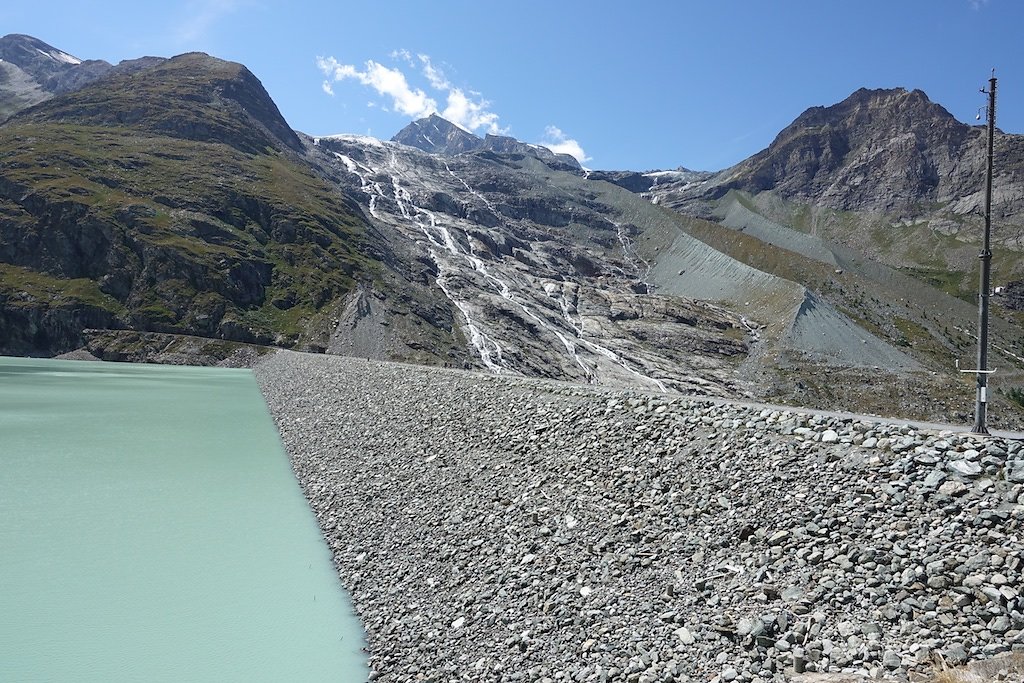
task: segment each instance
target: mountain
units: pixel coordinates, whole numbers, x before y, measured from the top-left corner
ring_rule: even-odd
[[[71,123],[94,126],[132,127],[150,133],[203,142],[224,142],[243,152],[258,153],[270,148],[284,148],[301,151],[300,142],[256,77],[242,65],[213,58],[201,53],[188,53],[140,70],[118,71],[47,103],[21,112],[15,117],[18,123]]]
[[[919,90],[897,89],[885,90],[859,90],[837,105],[808,109],[778,135],[768,148],[724,173],[715,184],[718,193],[732,188],[752,192],[773,191],[783,198],[841,210],[910,213],[923,204],[959,204],[959,209],[976,209],[986,156],[984,127],[963,124]],[[995,193],[1000,194],[1024,182],[1024,136],[999,134],[996,162],[1000,170]],[[1013,209],[1017,213],[1022,198],[1016,197]]]
[[[464,339],[471,365],[498,374],[539,376],[574,381],[722,395],[744,393],[735,379],[735,367],[747,357],[750,333],[737,315],[690,299],[650,292],[647,262],[637,253],[634,241],[643,227],[654,224],[677,233],[672,219],[636,195],[608,183],[596,189],[582,175],[551,167],[536,154],[502,154],[488,150],[450,156],[427,153],[410,146],[363,137],[342,135],[318,139],[312,149],[321,164],[332,169],[342,187],[357,200],[392,245],[402,245],[410,262],[422,265],[424,280],[442,294]],[[360,339],[394,327],[395,315],[376,299],[367,297],[360,315],[349,318],[349,338]],[[346,338],[329,350],[353,354]]]
[[[769,147],[737,165],[695,183],[689,179],[661,184],[648,190],[653,200],[687,214],[717,221],[740,221],[731,206],[738,200],[763,219],[854,250],[887,265],[916,275],[954,295],[971,297],[983,211],[986,155],[985,127],[964,125],[920,91],[901,89],[859,90],[834,106],[809,108],[781,132]],[[993,195],[997,226],[993,231],[999,285],[1024,278],[1024,261],[1019,246],[1019,236],[1024,227],[1024,136],[997,132],[995,138],[995,173]]]
[[[471,152],[481,152],[488,151],[508,155],[529,155],[540,159],[550,166],[567,170],[582,171],[578,161],[570,155],[554,153],[546,147],[522,142],[512,137],[488,134],[481,138],[459,127],[436,114],[412,122],[392,137],[391,141],[422,150],[429,153],[450,156]]]
[[[31,36],[15,34],[11,34],[0,38],[0,58],[6,63],[19,69],[35,81],[43,91],[52,95],[69,92],[102,75],[114,67],[103,60],[82,60]]]
[[[11,34],[0,38],[0,121],[20,110],[49,98],[56,94],[72,91],[110,71],[114,67],[102,60],[84,61],[31,36]]]
[[[960,123],[941,106],[930,101],[921,90],[860,90],[836,105],[808,109],[778,135],[768,148],[727,172],[719,186],[755,192],[773,190],[786,199],[808,200],[838,209],[886,211],[903,208],[922,201],[939,202],[960,198],[971,179],[964,176],[964,157],[979,148],[983,130]]]
[[[479,137],[453,124],[435,113],[409,124],[392,137],[391,141],[413,147],[431,153],[449,155],[454,155],[479,149],[482,141]]]
[[[241,65],[190,53],[131,73],[110,73],[82,87],[26,109],[0,126],[0,350],[7,353],[54,353],[83,345],[85,327],[178,333],[247,342],[322,345],[330,317],[359,282],[380,276],[376,258],[387,258],[386,250],[356,207],[296,154],[303,147],[257,79]]]
[[[985,127],[962,124],[941,106],[930,101],[923,91],[900,89],[860,90],[833,106],[809,108],[778,134],[768,148],[716,175],[700,188],[676,189],[676,200],[719,198],[732,189],[754,194],[771,192],[781,199],[845,211],[884,213],[906,216],[920,214],[925,207],[947,206],[952,212],[967,213],[979,207],[985,167]],[[996,133],[996,165],[999,170],[994,191],[1011,202],[1014,214],[1022,207],[1018,189],[1024,179],[1024,136]]]

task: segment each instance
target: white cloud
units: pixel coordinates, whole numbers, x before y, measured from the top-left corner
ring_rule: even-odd
[[[324,92],[330,96],[334,97],[334,92],[332,87],[329,81],[325,80],[322,83],[322,88]]]
[[[415,66],[415,62],[412,55],[408,50],[402,49],[397,49],[388,54],[391,59],[396,61],[400,60],[405,62],[411,66]]]
[[[508,132],[499,126],[499,116],[495,113],[488,110],[490,103],[486,100],[472,101],[461,89],[453,88],[448,92],[447,106],[440,116],[470,131],[475,131],[484,127],[488,133],[497,134]]]
[[[444,74],[442,70],[433,65],[429,56],[424,54],[418,54],[417,56],[422,65],[422,73],[428,80],[433,88],[437,90],[444,91],[449,90],[453,87]]]
[[[410,86],[403,72],[397,69],[391,69],[372,60],[366,61],[364,70],[359,70],[353,65],[341,64],[333,57],[318,57],[316,63],[323,73],[336,82],[348,79],[353,79],[376,90],[381,95],[391,98],[393,110],[414,118],[421,118],[437,111],[437,103],[421,89]]]
[[[973,10],[978,11],[983,7],[987,5],[989,0],[968,0],[969,3]]]
[[[554,152],[560,154],[567,154],[573,156],[581,165],[585,162],[591,159],[586,153],[578,141],[570,138],[560,129],[552,124],[546,127],[543,140],[539,143]]]
[[[333,89],[329,89],[331,83],[350,79],[371,87],[380,95],[390,100],[390,109],[413,118],[420,118],[436,113],[466,130],[474,132],[482,129],[489,133],[500,134],[508,131],[499,125],[500,116],[490,109],[491,103],[476,91],[464,89],[454,86],[442,69],[434,65],[429,55],[418,54],[415,61],[411,53],[406,50],[395,50],[389,56],[396,61],[402,61],[413,67],[419,66],[419,72],[431,88],[444,95],[445,103],[443,111],[439,109],[438,102],[421,88],[411,85],[409,77],[399,68],[390,68],[372,60],[367,61],[362,69],[350,64],[342,64],[333,57],[317,57],[316,64],[328,79],[324,84],[324,91],[333,94]],[[388,112],[389,107],[382,104],[381,109]]]

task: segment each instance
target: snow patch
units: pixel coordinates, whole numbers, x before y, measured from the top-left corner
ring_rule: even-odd
[[[334,152],[335,157],[342,161],[346,167],[349,172],[358,175],[357,168],[356,164],[351,158],[346,155],[336,152]]]
[[[78,65],[82,63],[82,60],[64,52],[57,50],[53,50],[48,52],[37,48],[35,48],[40,54],[57,62],[72,65]]]
[[[689,181],[700,174],[692,171],[672,170],[666,170],[644,173],[642,176],[657,179]]]
[[[352,142],[382,148],[387,146],[385,142],[373,137],[354,134],[335,134],[314,138],[318,141],[323,140],[329,140]]]

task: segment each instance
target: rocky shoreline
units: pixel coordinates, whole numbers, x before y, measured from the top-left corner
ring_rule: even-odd
[[[335,357],[280,352],[260,360],[254,369],[301,484],[313,507],[367,636],[372,678],[382,681],[779,681],[801,671],[842,672],[903,679],[947,666],[1024,650],[1024,543],[1024,449],[1019,442],[707,401]]]

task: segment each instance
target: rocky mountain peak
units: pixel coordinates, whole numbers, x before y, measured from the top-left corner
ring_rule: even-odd
[[[483,142],[481,138],[459,127],[434,112],[427,117],[413,121],[392,137],[391,141],[413,147],[429,153],[451,155],[479,149]]]
[[[10,34],[0,38],[0,60],[20,69],[46,93],[55,94],[71,91],[109,71],[113,66],[103,60],[83,60],[31,36],[19,34]]]
[[[966,180],[955,172],[966,147],[978,139],[975,129],[959,121],[920,90],[892,89],[860,89],[836,105],[809,108],[782,130],[768,148],[724,173],[715,191],[735,188],[755,192],[774,190],[783,197],[818,203],[840,209],[889,211],[921,201],[946,201],[962,190]]]
[[[0,121],[17,112],[47,99],[56,94],[70,92],[106,74],[114,67],[102,60],[83,60],[33,37],[20,34],[10,34],[0,38]]]
[[[83,60],[60,50],[34,37],[21,34],[9,34],[0,38],[0,57],[5,61],[13,63],[27,71],[38,65],[62,65],[67,67],[80,65]]]
[[[903,88],[885,89],[873,89],[861,88],[839,103],[827,107],[819,106],[806,110],[776,137],[776,142],[804,129],[825,126],[847,131],[850,136],[876,135],[880,132],[910,132],[927,129],[936,126],[957,129],[967,128],[966,124],[959,123],[949,112],[940,105],[931,101],[923,91],[916,89],[909,91]]]

